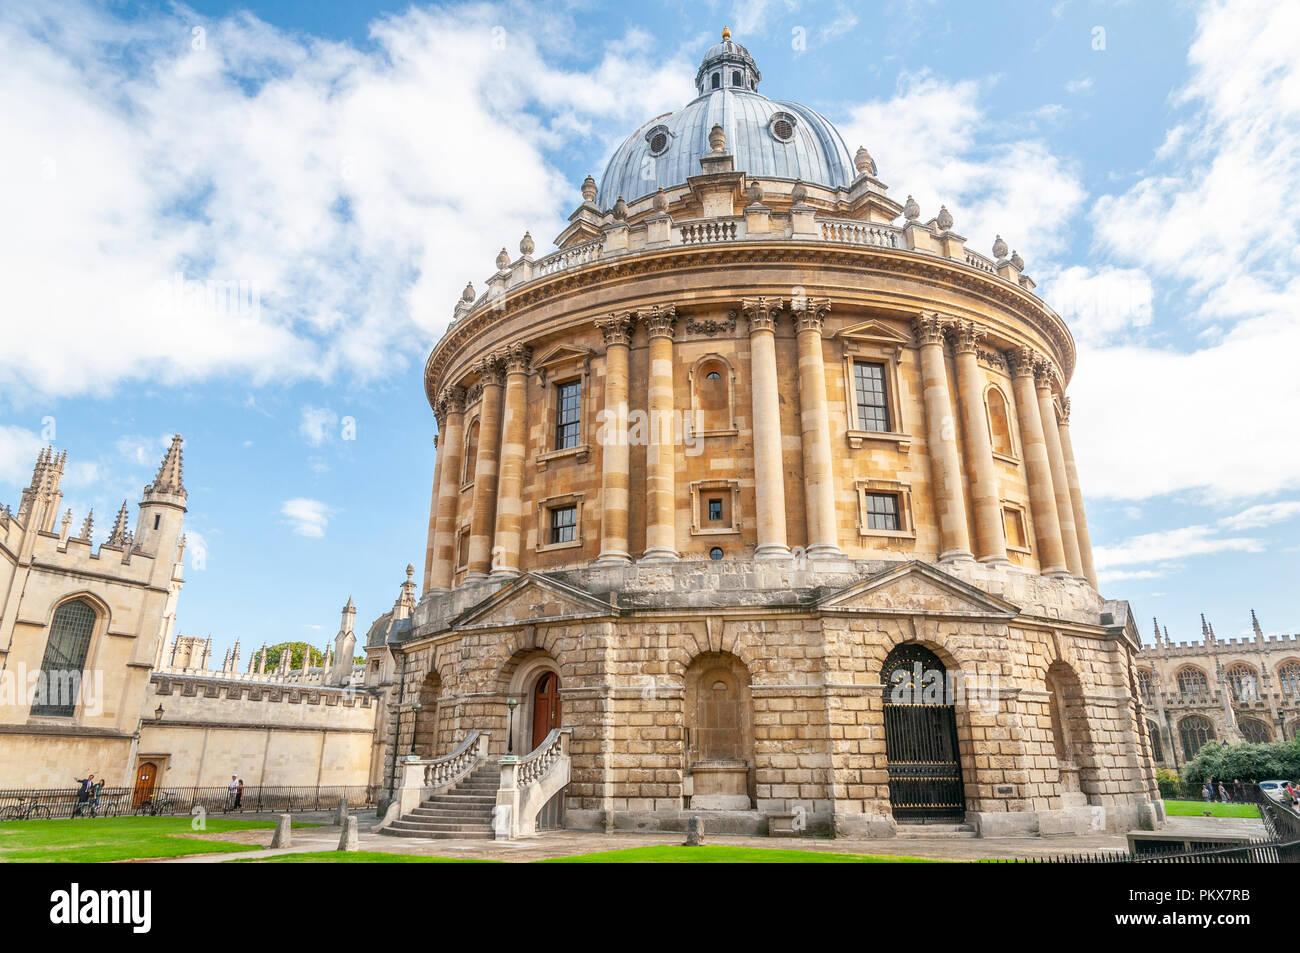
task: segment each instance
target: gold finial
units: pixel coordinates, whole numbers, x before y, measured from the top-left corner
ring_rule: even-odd
[[[721,36],[723,40],[729,40],[732,34],[728,26],[724,26],[722,31]]]

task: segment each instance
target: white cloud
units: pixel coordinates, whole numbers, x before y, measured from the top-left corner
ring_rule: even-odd
[[[969,246],[987,255],[998,233],[1026,259],[1031,274],[1036,256],[1039,261],[1062,248],[1066,222],[1082,204],[1086,196],[1073,163],[1053,154],[1043,141],[1029,138],[1003,140],[980,106],[981,85],[969,79],[950,83],[927,72],[903,74],[895,97],[851,106],[849,118],[840,128],[851,151],[864,144],[876,159],[881,177],[900,198],[911,193],[922,207],[922,221],[935,216],[943,204],[954,215],[956,231],[967,237]]]
[[[1131,537],[1114,546],[1094,547],[1094,562],[1099,571],[1118,566],[1142,565],[1166,562],[1192,556],[1212,554],[1231,551],[1258,552],[1264,548],[1261,540],[1255,538],[1218,536],[1215,527],[1204,525],[1196,525],[1169,530],[1164,530]]]
[[[327,408],[318,408],[310,406],[303,406],[301,414],[299,432],[307,442],[313,446],[319,446],[326,440],[332,438],[331,430],[338,421],[338,415]]]
[[[281,514],[288,519],[293,530],[296,534],[312,538],[323,538],[329,521],[335,511],[321,501],[305,498],[295,498],[282,503]]]
[[[1126,337],[1129,332],[1149,327],[1152,320],[1152,288],[1150,280],[1141,270],[1107,267],[1096,270],[1081,266],[1071,266],[1059,272],[1044,276],[1042,294],[1068,323],[1076,340],[1091,343],[1102,343],[1117,336]]]
[[[1083,77],[1077,80],[1068,81],[1065,85],[1065,90],[1070,93],[1075,94],[1091,92],[1095,81],[1090,77]]]
[[[1219,525],[1234,531],[1257,528],[1292,519],[1300,515],[1300,501],[1278,501],[1277,502],[1252,506],[1232,516],[1221,519]]]
[[[43,328],[41,335],[15,336],[0,353],[0,389],[11,396],[103,394],[126,381],[148,380],[165,386],[227,374],[257,383],[382,373],[428,349],[467,278],[482,283],[500,246],[512,248],[527,228],[544,244],[578,200],[576,183],[565,181],[545,156],[589,137],[594,119],[626,127],[689,99],[692,69],[683,59],[659,56],[642,34],[605,38],[601,60],[588,72],[554,68],[548,61],[554,49],[571,53],[579,29],[566,14],[482,5],[408,12],[373,22],[370,51],[280,31],[244,13],[208,20],[181,8],[122,22],[102,7],[69,2],[10,8],[0,30],[0,141],[0,179],[0,307]],[[191,49],[191,27],[206,29],[204,49]]]
[[[0,482],[23,486],[29,485],[33,466],[38,454],[45,444],[36,433],[21,427],[10,425],[0,425]],[[12,506],[16,505],[16,501],[6,501]]]

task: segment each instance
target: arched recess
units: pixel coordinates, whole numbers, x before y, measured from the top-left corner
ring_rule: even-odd
[[[1190,762],[1204,745],[1217,739],[1214,728],[1210,720],[1200,715],[1188,715],[1179,722],[1179,733],[1185,759]]]
[[[1138,668],[1136,675],[1137,685],[1141,697],[1144,704],[1148,706],[1153,705],[1154,695],[1154,680],[1152,670],[1145,668]]]
[[[474,478],[479,444],[480,422],[477,416],[466,429],[465,444],[462,465],[462,485],[470,483]]]
[[[507,688],[507,696],[517,700],[510,736],[513,753],[522,757],[532,751],[544,738],[551,728],[564,728],[564,714],[562,697],[563,677],[558,661],[543,649],[518,653],[509,661],[503,673]]]
[[[692,433],[697,436],[730,434],[735,432],[735,399],[736,375],[729,362],[720,355],[711,353],[699,359],[688,374],[692,415]]]
[[[437,670],[431,670],[425,678],[420,687],[417,700],[420,706],[415,718],[414,751],[422,758],[436,758],[440,752],[439,743],[439,730],[440,700],[442,692],[442,680]]]
[[[1153,761],[1157,764],[1163,764],[1165,760],[1163,740],[1158,726],[1154,720],[1146,720],[1146,728],[1151,747]]]
[[[945,664],[934,651],[918,643],[904,643],[895,647],[886,658],[880,674],[884,690],[884,718],[888,782],[892,814],[897,821],[908,823],[964,819],[965,813],[965,793],[954,701]]]
[[[1263,720],[1252,718],[1241,718],[1238,723],[1241,733],[1246,742],[1254,744],[1268,743],[1272,741],[1272,734],[1268,725]]]
[[[994,453],[1011,458],[1015,457],[1014,442],[1011,428],[1009,406],[1005,395],[997,385],[991,383],[985,391],[986,412],[992,448]]]
[[[706,652],[697,655],[685,670],[684,721],[686,731],[687,767],[690,784],[691,808],[701,810],[745,810],[752,807],[754,794],[754,750],[751,682],[749,669],[739,657],[727,652]]]
[[[86,593],[78,593],[64,598],[54,606],[46,629],[48,636],[30,714],[34,716],[73,717],[80,699],[82,678],[96,633],[104,629],[108,616],[107,609],[102,602]]]
[[[1095,798],[1100,792],[1098,771],[1081,683],[1073,668],[1059,659],[1048,668],[1044,679],[1049,699],[1053,745],[1060,774],[1060,790],[1063,795],[1082,793],[1090,803],[1096,803]]]

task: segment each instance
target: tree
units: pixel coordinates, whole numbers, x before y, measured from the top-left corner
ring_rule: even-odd
[[[264,669],[269,672],[277,669],[280,663],[281,654],[287,649],[290,653],[289,669],[301,669],[305,652],[310,654],[309,666],[320,666],[323,662],[322,652],[305,642],[284,642],[266,647],[266,662]],[[254,653],[254,660],[260,654],[261,650]]]
[[[1277,742],[1258,744],[1246,743],[1228,746],[1218,742],[1206,743],[1182,774],[1187,783],[1200,786],[1206,779],[1253,782],[1270,779],[1300,779],[1300,738],[1289,742]]]

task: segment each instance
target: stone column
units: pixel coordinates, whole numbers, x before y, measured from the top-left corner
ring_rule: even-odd
[[[427,533],[426,554],[422,593],[429,591],[434,567],[436,544],[436,532],[438,501],[444,458],[440,445],[440,438],[445,426],[445,413],[441,414],[435,408],[435,415],[438,425],[438,434],[434,435],[435,460],[435,469],[431,491],[431,500]]]
[[[495,518],[495,552],[491,570],[492,576],[515,576],[519,574],[522,534],[522,496],[527,414],[527,377],[532,354],[531,347],[516,343],[503,351],[506,377],[502,431],[500,469]]]
[[[1034,367],[1038,356],[1029,347],[1009,351],[1007,357],[1013,371],[1013,389],[1019,426],[1041,574],[1052,576],[1064,576],[1069,574],[1065,559],[1048,455],[1034,382]]]
[[[1070,574],[1079,579],[1084,579],[1068,477],[1058,427],[1055,405],[1052,392],[1052,370],[1046,362],[1040,362],[1036,372],[1038,400],[1047,450],[1066,564]]]
[[[780,408],[775,346],[775,326],[782,304],[781,299],[760,298],[742,300],[742,310],[749,323],[752,407],[751,428],[753,436],[757,540],[755,559],[790,557],[786,531],[785,489]]]
[[[974,513],[975,556],[981,563],[1008,564],[998,478],[993,452],[984,397],[984,377],[978,364],[977,349],[984,332],[975,322],[955,322],[950,328],[954,349],[959,404],[965,436],[965,457]]]
[[[641,559],[645,562],[671,562],[677,560],[675,520],[675,445],[673,367],[673,345],[676,317],[675,306],[669,305],[664,308],[657,306],[639,316],[646,327],[649,339],[648,411],[650,418],[650,442],[647,448],[647,466],[646,549]]]
[[[630,450],[628,438],[629,356],[631,338],[635,323],[635,314],[624,312],[596,322],[605,340],[605,402],[601,435],[602,471],[601,548],[596,562],[602,564],[625,564],[631,561],[629,549],[629,500]]]
[[[1069,486],[1079,550],[1084,575],[1095,590],[1098,586],[1081,488],[1071,440],[1069,426],[1070,408],[1070,398],[1065,398],[1062,405],[1062,411],[1058,425],[1059,435]]]
[[[792,313],[797,330],[800,412],[807,519],[808,555],[812,558],[842,558],[843,554],[838,545],[834,475],[828,418],[822,332],[825,318],[830,306],[829,299],[810,299],[797,310],[792,302]]]
[[[971,558],[965,501],[953,408],[944,357],[943,319],[935,313],[924,313],[914,320],[914,330],[919,347],[928,452],[930,463],[933,502],[940,529],[940,562]]]
[[[428,575],[426,589],[445,590],[451,588],[455,567],[455,543],[464,452],[464,416],[466,392],[462,386],[444,387],[437,399],[437,404],[445,418],[445,428],[440,422],[439,457],[443,459],[439,468],[434,551],[432,570]]]
[[[491,568],[497,492],[502,396],[504,380],[504,365],[500,354],[494,354],[477,362],[473,369],[482,376],[482,401],[479,418],[479,437],[472,498],[467,580],[487,578]]]

